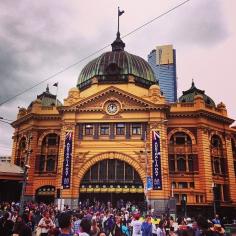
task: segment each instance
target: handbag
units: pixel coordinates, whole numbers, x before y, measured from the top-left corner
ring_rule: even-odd
[[[42,228],[41,227],[37,227],[35,231],[37,233],[34,235],[39,236],[40,236],[42,231]]]

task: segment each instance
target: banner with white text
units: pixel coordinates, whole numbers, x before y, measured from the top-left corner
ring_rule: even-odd
[[[73,133],[70,131],[66,133],[65,143],[64,154],[63,170],[62,175],[62,183],[63,189],[69,189],[70,187],[71,169],[72,150],[72,141]]]
[[[158,131],[152,131],[152,159],[153,167],[152,165],[153,175],[153,190],[162,190],[162,181],[161,164],[161,156],[160,139],[160,132]]]

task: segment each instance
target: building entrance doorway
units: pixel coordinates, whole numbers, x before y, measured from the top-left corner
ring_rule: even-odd
[[[109,201],[113,206],[117,206],[118,203],[122,204],[126,204],[128,202],[139,204],[144,202],[145,198],[144,194],[143,183],[137,171],[131,166],[127,163],[123,161],[115,159],[109,159],[107,160],[103,160],[99,162],[94,165],[87,171],[82,180],[80,186],[79,202],[82,204],[86,202],[86,204],[92,204],[97,201],[101,203],[107,204]]]
[[[41,202],[47,204],[54,203],[55,197],[55,188],[54,186],[46,185],[47,186],[43,186],[36,190],[36,193],[35,198],[36,202],[41,203]]]

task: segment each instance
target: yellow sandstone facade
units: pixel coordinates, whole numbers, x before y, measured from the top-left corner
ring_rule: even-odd
[[[114,50],[109,54],[109,58],[114,57],[106,62],[107,54],[103,54],[99,61],[105,60],[107,67],[102,69],[103,64],[97,65],[101,69],[98,73],[90,63],[80,75],[77,87],[69,90],[68,96],[62,105],[48,90],[43,93],[27,108],[20,108],[16,121],[12,124],[15,129],[13,137],[13,161],[18,165],[29,164],[28,177],[25,194],[28,199],[45,200],[54,199],[60,190],[60,198],[65,199],[65,203],[73,207],[77,206],[80,200],[88,197],[105,196],[117,196],[133,200],[139,196],[146,197],[151,207],[163,211],[170,211],[170,199],[175,198],[179,207],[183,198],[186,202],[188,212],[196,212],[204,209],[213,211],[213,201],[217,207],[229,211],[236,208],[236,130],[229,126],[234,122],[227,115],[226,106],[222,103],[216,106],[212,100],[202,91],[197,89],[193,83],[191,88],[183,94],[178,103],[168,104],[162,95],[159,87],[150,77],[149,68],[140,72],[135,66],[144,67],[144,62],[125,52],[116,38]],[[145,190],[147,176],[152,176],[152,130],[160,131],[162,190]],[[73,135],[70,185],[69,189],[61,189],[66,133],[70,131]],[[117,54],[124,57],[121,67],[120,60],[115,58]],[[25,163],[25,151],[30,151],[27,159],[29,163]],[[29,147],[27,142],[29,134],[33,135]],[[124,72],[124,68],[132,71]]]

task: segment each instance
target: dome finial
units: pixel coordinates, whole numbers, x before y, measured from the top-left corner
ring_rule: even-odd
[[[111,44],[112,48],[112,51],[123,51],[125,46],[125,43],[121,40],[120,36],[119,27],[119,18],[124,12],[124,10],[122,11],[121,12],[118,6],[118,27],[116,40]]]
[[[196,86],[195,85],[193,77],[192,80],[192,87]]]

